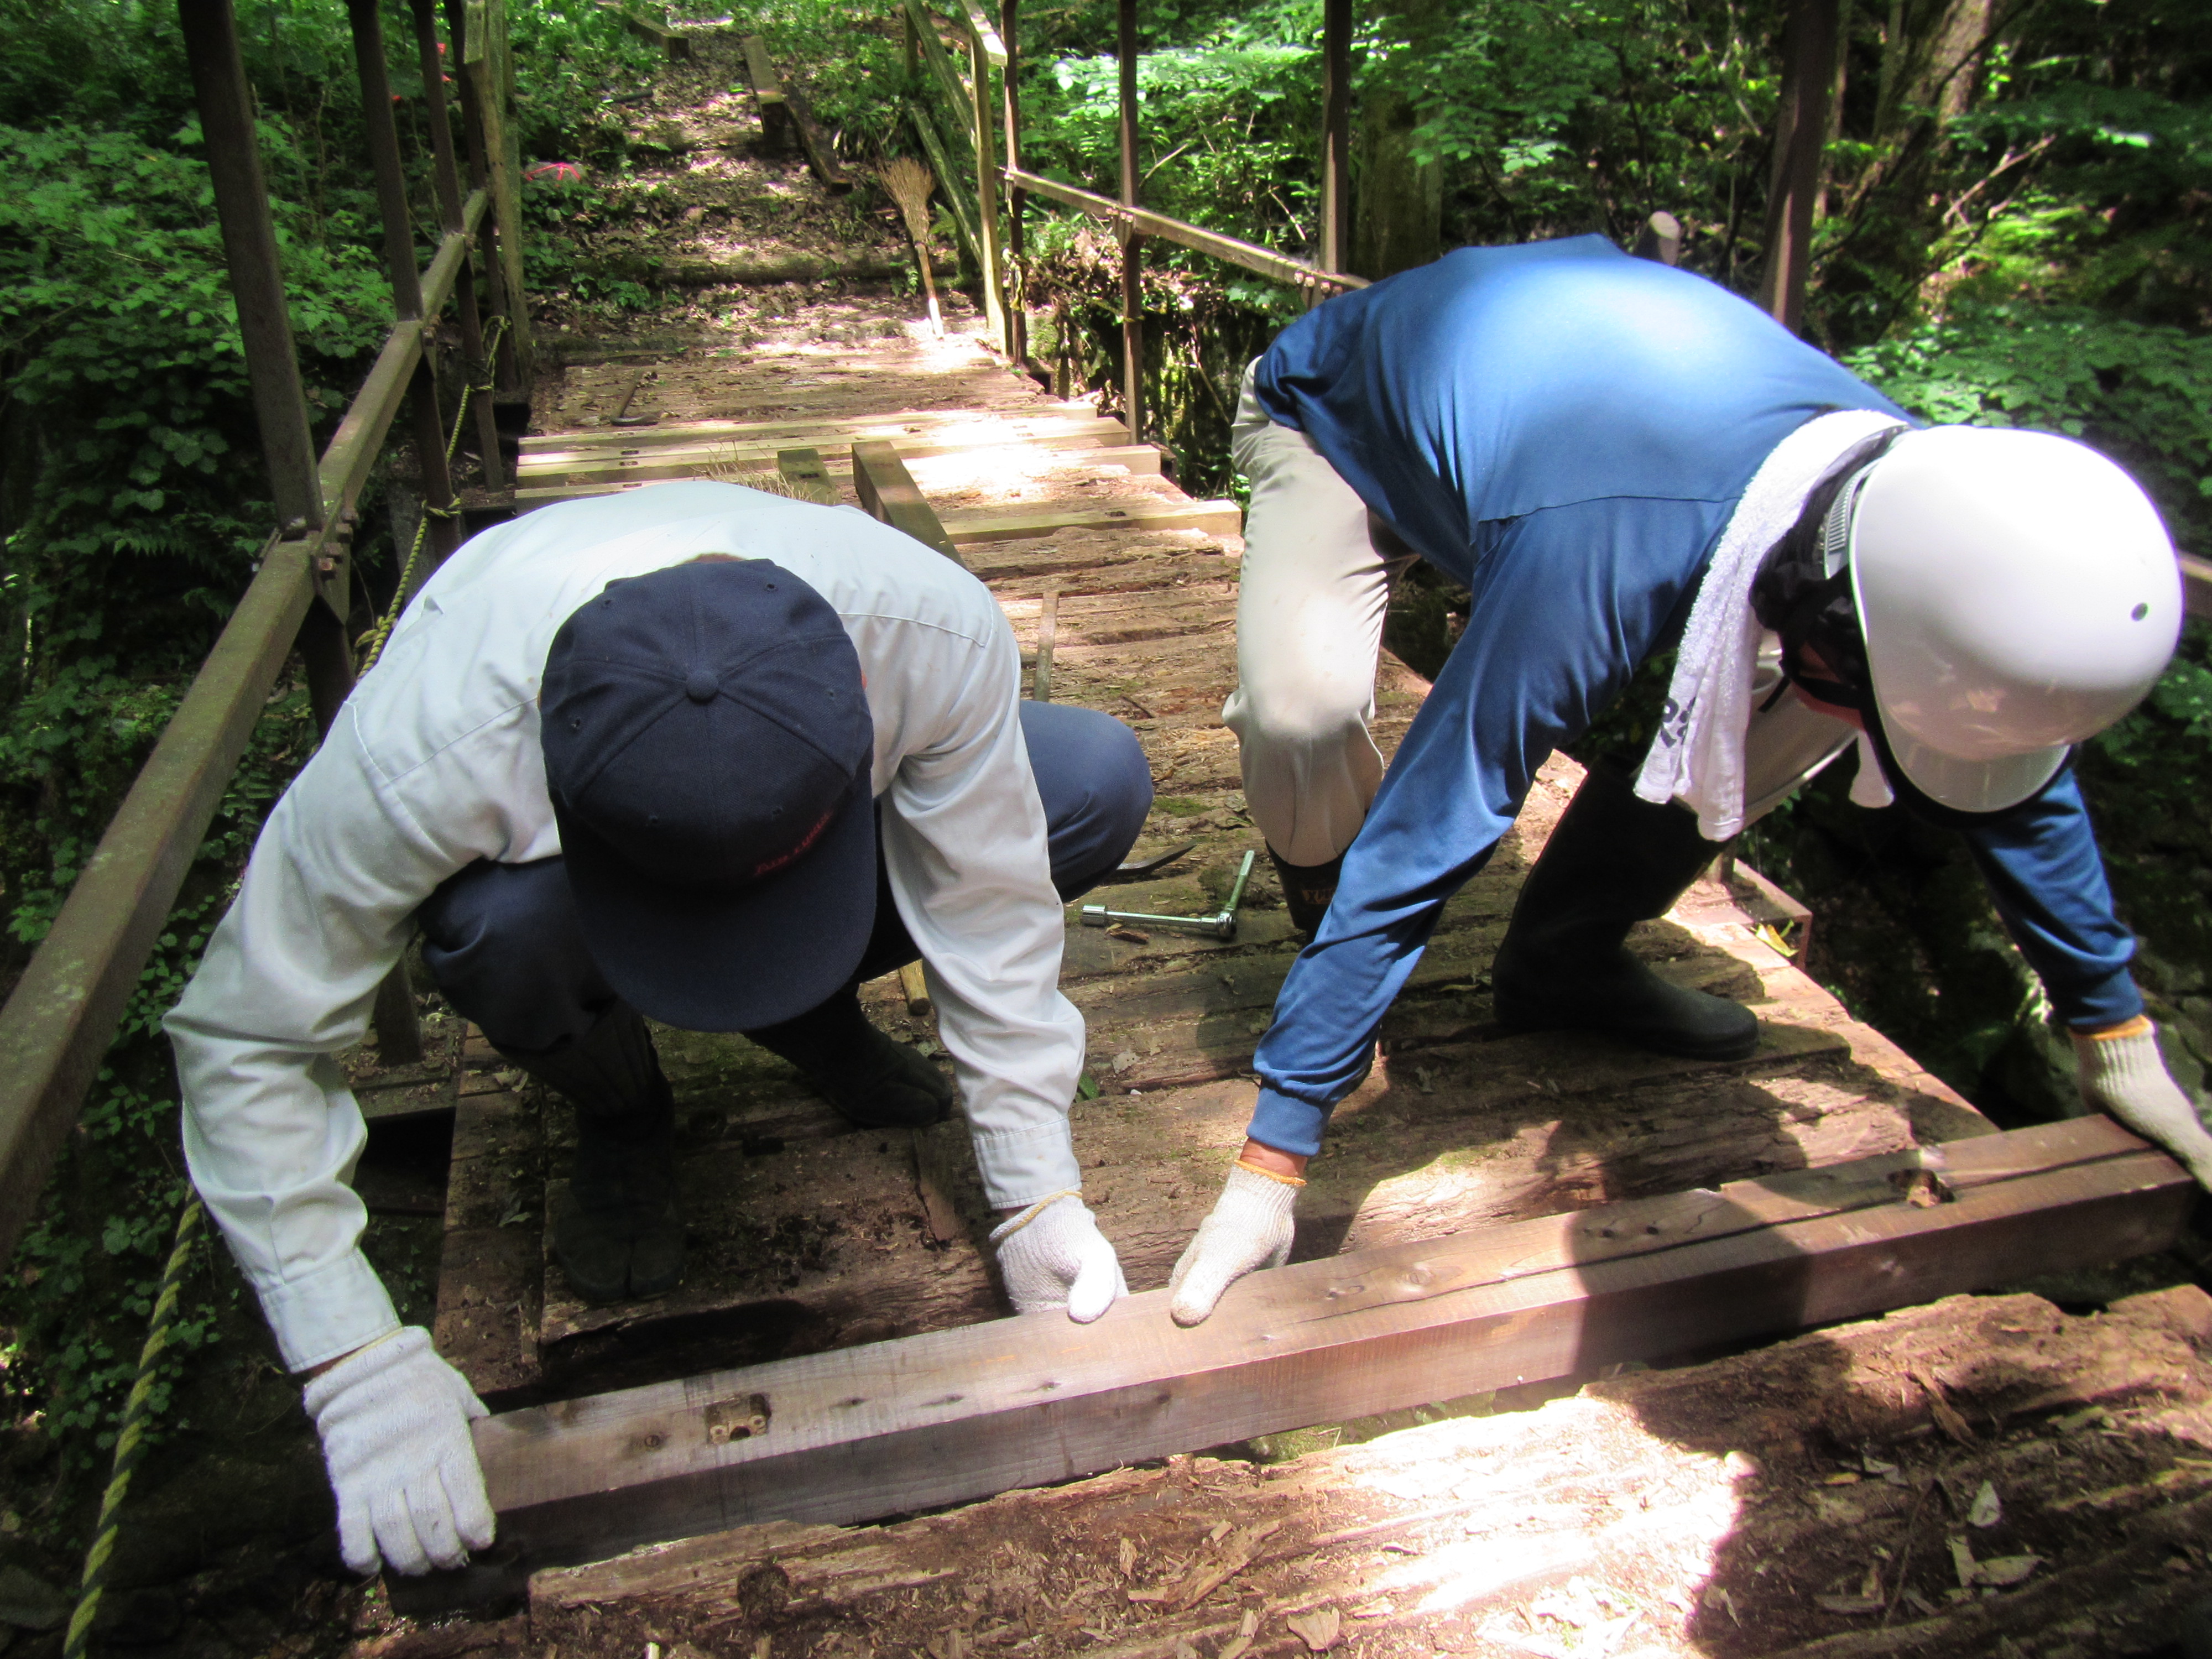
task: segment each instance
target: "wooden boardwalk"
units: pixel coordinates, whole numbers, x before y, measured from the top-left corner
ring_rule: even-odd
[[[520,506],[687,477],[774,471],[780,451],[812,448],[848,502],[854,440],[891,441],[970,568],[994,590],[1032,659],[1047,606],[1055,611],[1049,695],[1127,720],[1150,756],[1158,798],[1137,854],[1194,844],[1152,878],[1107,889],[1116,908],[1176,915],[1218,910],[1243,852],[1261,846],[1241,805],[1235,744],[1218,717],[1233,679],[1237,514],[1232,503],[1190,501],[1118,422],[1046,396],[963,332],[932,340],[893,301],[855,297],[801,307],[778,336],[744,351],[653,361],[607,352],[540,397],[545,429],[525,441]],[[1766,1029],[1751,1060],[1716,1065],[1646,1054],[1595,1036],[1502,1035],[1492,1019],[1486,974],[1523,872],[1574,789],[1577,769],[1555,758],[1491,867],[1457,897],[1383,1031],[1384,1058],[1338,1119],[1300,1206],[1299,1258],[1420,1238],[1986,1133],[1985,1121],[1811,981],[1760,935],[1753,890],[1708,881],[1632,943],[1669,975],[1753,1001]],[[1004,1312],[983,1241],[990,1223],[960,1122],[919,1135],[851,1130],[783,1064],[736,1037],[665,1031],[659,1040],[677,1095],[691,1266],[679,1290],[651,1302],[590,1309],[568,1294],[545,1249],[574,1129],[567,1107],[524,1086],[475,1040],[459,1080],[437,1322],[438,1345],[495,1405],[567,1395],[971,1324]],[[1263,858],[1229,943],[1166,931],[1068,929],[1063,986],[1089,1022],[1088,1073],[1101,1091],[1073,1112],[1087,1194],[1137,1290],[1157,1286],[1214,1198],[1251,1106],[1250,1057],[1296,946]],[[1388,752],[1420,702],[1425,683],[1388,659],[1379,684],[1377,735]],[[871,1015],[901,1037],[933,1043],[929,1018],[909,1012],[895,976],[867,988]],[[443,1103],[444,1085],[385,1090],[393,1108]],[[615,428],[609,417],[624,403],[657,424]]]

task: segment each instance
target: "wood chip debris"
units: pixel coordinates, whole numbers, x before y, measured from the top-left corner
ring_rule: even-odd
[[[1302,1639],[1311,1653],[1327,1652],[1341,1640],[1341,1619],[1335,1607],[1323,1607],[1304,1614],[1290,1616],[1285,1622],[1291,1632]]]
[[[1970,1591],[1978,1588],[2005,1588],[2025,1582],[2043,1562],[2044,1557],[2030,1554],[2001,1557],[1977,1561],[1963,1535],[1948,1540],[1960,1590]]]
[[[1928,1396],[1932,1414],[1937,1425],[1948,1437],[1961,1445],[1975,1443],[1978,1437],[1966,1419],[1949,1402],[1939,1382],[1929,1371],[1916,1370],[1911,1375]]]
[[[1975,1528],[1986,1529],[1999,1524],[2002,1513],[2001,1500],[1993,1483],[1984,1480],[1972,1501],[1967,1516],[1968,1524]]]
[[[1251,1646],[1259,1629],[1261,1620],[1258,1609],[1248,1607],[1244,1612],[1237,1633],[1223,1644],[1215,1656],[1215,1659],[1238,1659]]]

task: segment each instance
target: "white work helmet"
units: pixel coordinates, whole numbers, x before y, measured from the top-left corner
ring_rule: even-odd
[[[2172,655],[2183,617],[2182,587],[2174,551],[2154,508],[2135,482],[2112,462],[2075,441],[2041,433],[1951,425],[1904,434],[1837,498],[1822,540],[1848,561],[1876,718],[1869,722],[1893,772],[1940,806],[1972,814],[2002,811],[2035,795],[2063,767],[2070,748],[2122,718],[2148,692]]]

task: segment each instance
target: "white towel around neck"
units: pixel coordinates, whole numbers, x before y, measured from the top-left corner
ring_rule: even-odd
[[[1767,552],[1795,525],[1808,496],[1852,447],[1902,422],[1875,410],[1844,410],[1819,416],[1799,428],[1771,451],[1748,486],[1718,544],[1696,596],[1669,685],[1665,714],[1635,783],[1637,795],[1656,804],[1680,798],[1697,812],[1700,834],[1711,842],[1729,841],[1743,828],[1746,777],[1745,749],[1760,625],[1750,605],[1750,588]]]

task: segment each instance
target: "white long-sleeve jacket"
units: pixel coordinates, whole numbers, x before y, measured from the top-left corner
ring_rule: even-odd
[[[560,623],[608,583],[714,552],[773,559],[809,582],[839,614],[859,653],[874,725],[873,791],[881,805],[883,850],[898,910],[922,954],[992,1204],[1013,1206],[1080,1183],[1066,1119],[1085,1048],[1082,1017],[1057,991],[1065,916],[1050,880],[1045,824],[1018,720],[1018,648],[1001,611],[982,584],[930,549],[851,509],[828,509],[730,485],[684,482],[549,507],[474,538],[425,584],[314,756],[270,814],[234,901],[167,1024],[184,1093],[185,1152],[194,1181],[260,1297],[288,1366],[301,1370],[354,1349],[397,1325],[389,1297],[358,1248],[366,1211],[346,1183],[366,1138],[362,1115],[332,1056],[363,1035],[376,988],[406,945],[415,909],[442,880],[476,860],[528,863],[561,851],[541,765],[538,699],[546,651]]]

